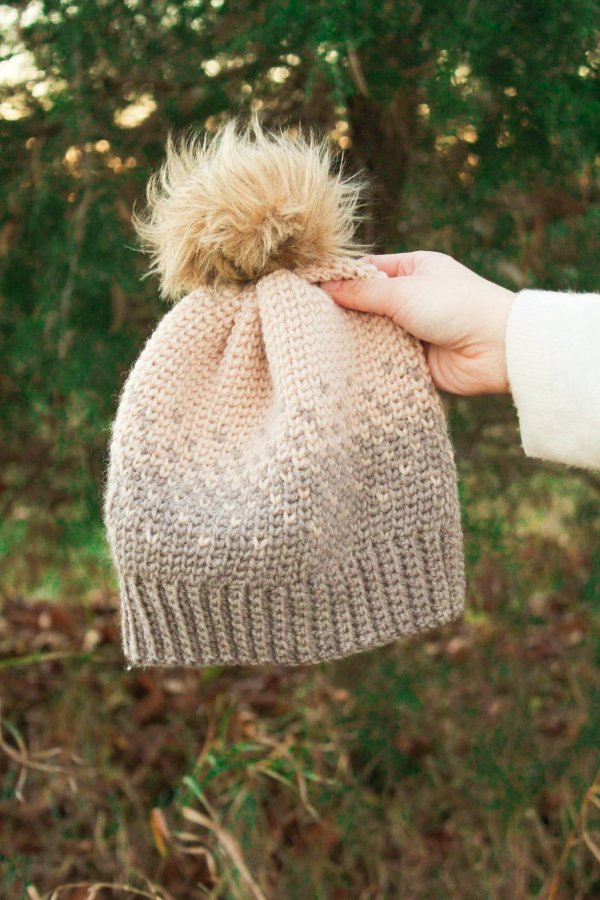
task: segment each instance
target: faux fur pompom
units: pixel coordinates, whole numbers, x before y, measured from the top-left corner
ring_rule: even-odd
[[[177,142],[169,135],[166,162],[150,179],[147,190],[148,208],[144,217],[133,216],[144,249],[149,252],[152,262],[150,272],[161,275],[161,296],[175,299],[203,285],[250,282],[278,268],[298,269],[324,263],[338,256],[358,256],[365,250],[353,239],[362,184],[357,177],[346,178],[332,172],[333,155],[326,142],[313,137],[293,136],[283,133],[266,133],[255,118],[244,128],[232,120],[207,137],[188,133]]]

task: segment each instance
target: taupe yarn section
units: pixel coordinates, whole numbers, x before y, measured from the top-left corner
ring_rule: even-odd
[[[121,585],[123,646],[130,663],[141,665],[203,665],[268,662],[294,665],[345,656],[450,621],[462,613],[464,592],[462,541],[454,462],[441,402],[432,384],[420,343],[388,319],[341,309],[317,284],[334,277],[373,277],[377,270],[366,264],[340,259],[331,265],[294,272],[280,269],[243,288],[199,289],[181,300],[160,323],[126,381],[113,431],[104,515]]]

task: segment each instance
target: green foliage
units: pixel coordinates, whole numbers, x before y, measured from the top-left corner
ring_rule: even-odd
[[[201,884],[221,898],[244,895],[239,868],[221,841],[199,832],[195,855],[149,826],[150,809],[158,807],[174,825],[186,807],[205,810],[234,837],[255,879],[280,897],[546,897],[558,870],[556,898],[599,894],[597,871],[582,838],[580,811],[589,800],[600,735],[600,568],[597,476],[529,461],[521,451],[514,408],[506,398],[447,401],[459,472],[469,583],[468,612],[461,626],[306,673],[122,673],[115,610],[105,606],[108,565],[100,512],[110,424],[127,370],[164,310],[137,248],[130,210],[143,202],[147,174],[161,162],[167,133],[193,124],[211,129],[224,117],[257,109],[268,123],[318,128],[339,144],[349,170],[363,170],[372,182],[363,237],[381,250],[429,248],[448,252],[506,286],[598,291],[600,18],[595,0],[479,0],[456,4],[432,0],[182,0],[39,0],[1,7],[0,155],[0,332],[2,340],[0,435],[0,558],[9,598],[0,626],[1,671],[14,673],[14,705],[3,738],[52,770],[32,769],[23,805],[13,798],[25,768],[12,761],[2,784],[0,802],[8,807],[1,889],[22,897],[28,884],[55,888],[59,876],[164,885],[175,896],[192,896],[190,885]],[[88,604],[65,603],[70,592]]]
[[[597,122],[599,118],[597,8],[593,0],[516,3],[482,2],[453,6],[433,0],[394,3],[359,0],[342,4],[308,0],[142,3],[137,0],[48,0],[0,10],[6,27],[3,52],[8,68],[0,90],[4,203],[0,215],[0,325],[3,341],[1,444],[4,544],[12,556],[22,544],[13,523],[27,523],[28,540],[57,547],[84,543],[91,523],[97,523],[109,425],[126,371],[161,313],[155,284],[140,280],[145,268],[130,223],[131,207],[142,201],[147,173],[161,161],[167,131],[193,125],[212,127],[221,117],[258,108],[268,122],[309,124],[329,133],[345,150],[349,167],[364,170],[374,183],[365,237],[379,248],[433,247],[456,254],[479,270],[514,287],[526,284],[578,289],[598,286]]]

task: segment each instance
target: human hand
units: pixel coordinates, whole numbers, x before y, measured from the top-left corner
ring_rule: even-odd
[[[508,318],[514,297],[512,292],[483,278],[445,254],[427,251],[371,256],[367,259],[389,277],[323,283],[323,287],[337,303],[347,308],[386,315],[424,342],[428,365],[435,385],[442,390],[459,395],[470,395],[490,393],[507,393],[509,389],[506,359],[505,337]]]

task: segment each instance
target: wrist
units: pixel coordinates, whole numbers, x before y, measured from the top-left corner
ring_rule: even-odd
[[[495,289],[493,300],[494,319],[494,341],[497,359],[497,388],[496,393],[510,394],[510,385],[508,376],[507,353],[507,332],[509,319],[516,295],[515,293],[498,285],[494,285]]]

